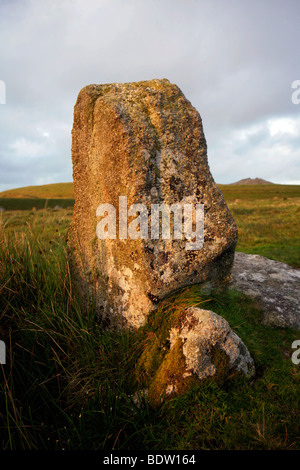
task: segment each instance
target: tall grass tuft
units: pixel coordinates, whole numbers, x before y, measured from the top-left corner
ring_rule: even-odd
[[[198,286],[180,293],[160,307],[160,315],[167,308],[181,309],[207,299],[200,307],[211,309],[225,317],[247,345],[256,363],[257,377],[251,382],[242,379],[234,380],[222,387],[215,384],[200,384],[181,397],[177,397],[152,410],[144,393],[138,399],[133,378],[138,358],[142,353],[151,324],[138,333],[125,331],[117,333],[103,330],[97,320],[94,309],[83,311],[72,283],[66,252],[66,237],[72,211],[65,209],[58,213],[48,208],[41,211],[8,212],[1,216],[0,229],[0,339],[5,342],[7,353],[6,364],[0,365],[0,448],[5,449],[157,449],[290,449],[298,447],[299,369],[291,361],[291,345],[298,333],[292,330],[281,330],[261,325],[261,312],[249,299],[234,292],[200,299]]]
[[[2,365],[1,398],[1,424],[0,435],[3,448],[35,449],[40,448],[61,448],[71,442],[68,432],[75,433],[75,439],[84,440],[85,436],[78,432],[77,426],[82,424],[82,408],[88,403],[96,402],[99,421],[110,422],[99,442],[105,443],[111,436],[106,434],[118,415],[119,402],[126,392],[126,372],[133,357],[133,351],[129,352],[129,345],[133,342],[130,333],[114,334],[102,331],[95,318],[95,311],[82,311],[73,290],[66,252],[65,237],[56,226],[53,214],[45,212],[39,221],[34,220],[23,227],[24,231],[8,230],[11,220],[2,220],[1,233],[0,269],[1,279],[0,292],[1,324],[0,331],[1,339],[6,342],[9,353],[6,365]]]

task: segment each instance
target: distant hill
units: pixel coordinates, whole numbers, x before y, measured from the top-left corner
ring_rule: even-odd
[[[44,185],[36,186],[31,186],[14,189],[5,191],[0,193],[0,198],[13,198],[46,199],[60,198],[65,199],[74,199],[73,183],[57,183],[53,184]]]
[[[240,185],[263,184],[275,184],[273,183],[260,178],[244,178],[246,179],[242,179],[234,183],[230,183],[233,185]]]
[[[58,206],[65,208],[72,208],[74,204],[74,198],[73,183],[57,183],[48,185],[36,186],[31,186],[9,190],[0,193],[0,207],[8,211],[13,210],[31,210],[34,206],[36,209],[51,208]],[[237,200],[250,200],[273,199],[300,198],[300,185],[267,184],[268,182],[252,184],[238,182],[235,184],[219,184],[217,185],[222,192],[227,203],[233,202]]]

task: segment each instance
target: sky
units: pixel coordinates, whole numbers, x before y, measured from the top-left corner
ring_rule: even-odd
[[[71,138],[74,106],[80,89],[89,84],[124,82],[166,78],[177,85],[200,113],[208,148],[208,162],[215,182],[225,184],[249,177],[259,177],[276,183],[300,185],[300,0],[57,0],[0,0],[0,191],[25,186],[72,181]]]

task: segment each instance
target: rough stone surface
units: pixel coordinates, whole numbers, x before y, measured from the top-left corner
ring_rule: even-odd
[[[207,161],[207,149],[200,116],[177,86],[164,79],[125,84],[89,85],[80,91],[74,110],[74,122],[72,134],[72,153],[75,203],[68,244],[73,276],[78,282],[84,303],[94,299],[99,317],[111,328],[123,326],[137,328],[144,324],[148,313],[156,307],[158,301],[177,288],[196,283],[219,284],[228,279],[231,270],[237,238],[237,228],[220,191],[213,180]],[[152,204],[195,203],[204,203],[204,247],[199,250],[186,251],[186,240],[173,240],[129,239],[100,240],[96,235],[96,226],[100,219],[96,215],[96,208],[101,204],[108,203],[116,207],[118,220],[119,196],[126,196],[128,205],[144,203],[150,215]]]
[[[240,374],[250,378],[255,374],[255,365],[246,346],[238,336],[234,333],[225,319],[211,311],[195,307],[190,307],[182,311],[175,324],[169,327],[165,333],[161,336],[160,330],[154,330],[145,343],[145,348],[138,362],[137,372],[142,388],[147,388],[149,401],[154,406],[158,405],[165,399],[175,394],[180,395],[185,393],[193,386],[204,380],[210,380],[222,386],[229,378]],[[162,340],[166,332],[166,341]]]
[[[170,332],[170,348],[172,348],[179,337],[182,341],[182,349],[185,359],[186,365],[185,378],[193,373],[197,375],[200,380],[219,373],[218,366],[214,361],[214,357],[216,351],[225,353],[228,359],[228,373],[234,370],[238,372],[242,372],[247,376],[253,375],[254,371],[254,363],[245,345],[242,341],[231,329],[228,322],[222,317],[211,311],[202,309],[195,307],[191,307],[186,310],[185,320],[179,328],[173,328]]]
[[[262,308],[264,312],[264,322],[267,324],[282,327],[292,327],[300,330],[300,270],[294,269],[284,263],[271,260],[262,256],[257,255],[253,255],[236,252],[235,257],[230,286],[248,295],[256,300]]]

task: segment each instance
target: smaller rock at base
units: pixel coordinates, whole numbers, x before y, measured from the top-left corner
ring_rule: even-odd
[[[184,393],[192,386],[205,379],[211,379],[220,384],[230,377],[242,374],[249,378],[253,376],[255,372],[254,362],[246,346],[236,333],[234,333],[225,319],[213,312],[195,307],[190,307],[185,310],[180,320],[180,325],[176,325],[169,330],[169,349],[162,359],[149,387],[149,398],[154,406],[160,403],[167,396]]]
[[[221,372],[218,368],[220,361],[216,361],[216,355],[220,356],[225,355],[222,362],[227,362],[227,372],[233,371],[242,372],[247,376],[252,376],[254,372],[254,362],[249,353],[247,348],[237,334],[232,331],[228,323],[225,319],[213,312],[195,307],[191,307],[186,310],[184,321],[180,328],[173,328],[170,332],[170,341],[171,349],[179,337],[182,341],[183,346],[182,348],[186,363],[186,376],[195,373],[199,379],[203,379],[209,376],[213,376]]]

